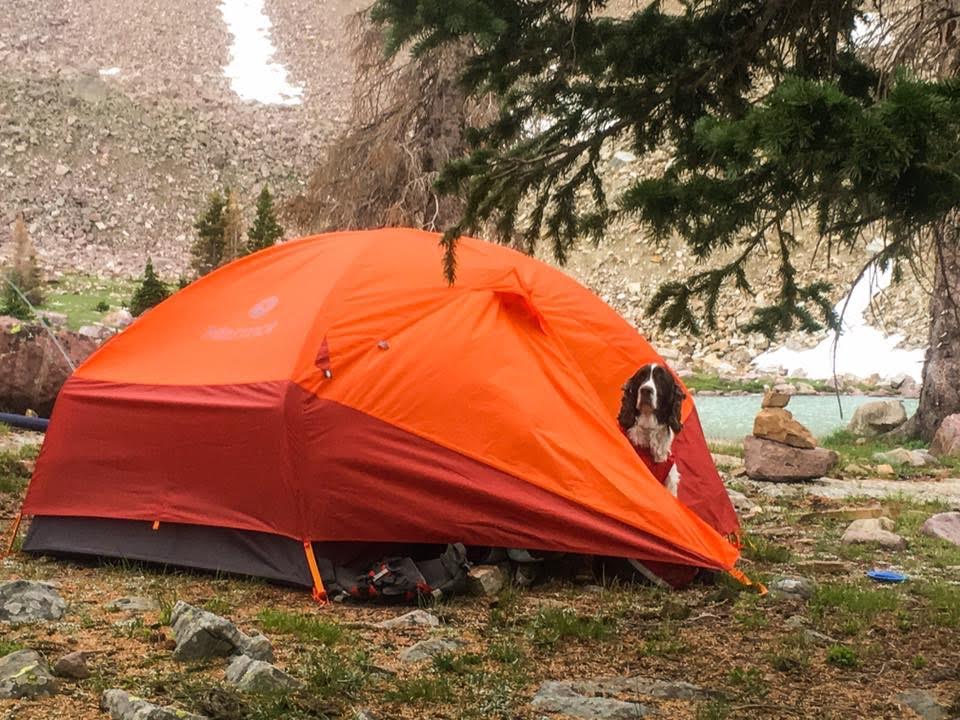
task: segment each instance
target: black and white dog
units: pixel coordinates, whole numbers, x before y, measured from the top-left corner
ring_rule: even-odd
[[[685,394],[670,372],[664,367],[654,362],[641,367],[624,385],[618,421],[622,431],[626,434],[634,448],[660,482],[676,497],[680,478],[671,450],[673,439],[682,428],[681,417],[682,402]]]

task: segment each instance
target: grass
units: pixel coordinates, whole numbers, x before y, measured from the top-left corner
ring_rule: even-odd
[[[919,583],[911,587],[911,594],[922,600],[922,608],[915,613],[920,615],[924,623],[941,627],[955,628],[960,627],[960,586],[946,583],[947,582],[931,582]]]
[[[388,690],[384,696],[387,701],[407,704],[412,703],[443,703],[453,701],[454,693],[449,679],[441,675],[422,675],[398,680],[392,689]]]
[[[0,658],[23,649],[25,647],[16,641],[5,640],[0,639]]]
[[[755,562],[773,564],[782,564],[790,562],[793,557],[792,551],[787,547],[775,544],[764,538],[746,535],[743,540],[743,556]]]
[[[849,635],[855,635],[871,623],[882,613],[893,612],[899,609],[901,602],[901,595],[894,588],[880,589],[866,588],[855,585],[843,584],[820,585],[815,592],[810,604],[812,614],[821,621],[827,621],[835,628]]]
[[[927,446],[921,441],[909,440],[893,442],[882,437],[861,437],[842,429],[821,439],[819,443],[822,447],[836,451],[840,457],[840,468],[844,469],[849,466],[855,465],[863,467],[877,465],[878,461],[873,458],[876,453],[888,452],[897,448],[914,449],[922,449]],[[898,475],[904,477],[930,475],[931,466],[917,467],[902,465],[895,468]],[[960,458],[942,458],[940,462],[941,467],[960,470]]]
[[[742,443],[734,443],[718,441],[708,441],[708,448],[712,454],[724,455],[741,458],[744,458],[744,449]]]
[[[695,373],[684,378],[684,384],[689,388],[698,392],[704,391],[725,393],[742,392],[757,394],[763,393],[768,386],[772,386],[774,381],[772,378],[764,378],[745,380],[726,378],[704,373]],[[796,385],[802,383],[812,386],[816,392],[833,392],[831,385],[827,381],[798,378],[787,378],[785,382]]]
[[[135,281],[129,280],[95,278],[91,276],[77,274],[65,276],[56,282],[47,284],[45,301],[39,309],[62,313],[67,316],[67,324],[70,329],[76,330],[83,326],[100,322],[109,311],[127,305],[135,287]]]
[[[262,609],[257,617],[259,624],[263,630],[283,634],[290,634],[303,641],[310,641],[319,642],[325,645],[333,645],[340,641],[343,636],[343,628],[338,625],[310,615],[272,609]]]
[[[202,608],[212,613],[223,616],[231,612],[232,608],[231,604],[221,596],[217,595],[205,601],[201,605]]]
[[[728,676],[728,684],[734,687],[738,693],[747,698],[765,698],[769,692],[769,686],[759,668],[744,668],[737,666],[732,669]]]
[[[801,630],[784,636],[775,650],[769,656],[770,663],[774,670],[787,674],[802,673],[809,669],[811,662],[810,641]]]
[[[5,451],[0,451],[0,493],[19,493],[24,488],[30,477],[30,473],[19,452]]]
[[[546,608],[539,611],[530,625],[530,633],[532,642],[540,647],[551,648],[561,641],[569,639],[588,640],[604,640],[614,632],[614,622],[611,618],[585,616],[570,608]]]

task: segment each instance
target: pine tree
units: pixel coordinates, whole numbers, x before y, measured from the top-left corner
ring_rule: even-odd
[[[222,264],[228,263],[242,255],[244,250],[243,233],[243,217],[236,192],[228,188],[226,204],[223,213],[223,255]]]
[[[267,187],[264,185],[258,197],[256,209],[256,214],[253,225],[248,232],[247,253],[252,253],[274,245],[283,235],[284,231],[277,221],[273,205],[273,199]]]
[[[165,284],[156,276],[152,263],[152,259],[148,258],[142,279],[135,291],[130,303],[130,311],[132,315],[138,316],[166,299],[169,295],[169,291]]]
[[[699,261],[714,261],[686,278],[668,278],[649,305],[662,324],[695,332],[715,325],[718,299],[725,286],[753,294],[747,262],[756,259],[779,270],[779,289],[772,303],[757,308],[749,328],[771,337],[797,328],[810,331],[837,326],[826,281],[800,282],[793,258],[801,239],[795,230],[801,218],[812,219],[824,267],[838,251],[863,251],[879,233],[884,245],[869,261],[893,269],[896,280],[929,256],[934,257],[930,341],[919,408],[910,429],[928,440],[945,415],[960,412],[960,310],[960,36],[952,0],[909,0],[891,5],[872,2],[873,14],[864,13],[865,0],[697,0],[669,13],[660,1],[615,16],[603,0],[449,0],[376,0],[370,16],[385,27],[389,51],[409,50],[416,56],[466,41],[474,50],[460,72],[463,86],[474,97],[493,91],[502,99],[500,114],[493,122],[465,129],[472,151],[444,167],[437,187],[464,199],[463,215],[445,234],[447,278],[454,282],[457,237],[492,222],[500,239],[532,251],[543,236],[561,263],[580,238],[601,239],[610,222],[628,214],[643,224],[652,243],[679,235]],[[670,156],[657,175],[635,178],[623,193],[611,198],[602,176],[602,151],[617,142],[641,158],[655,149]]]
[[[203,276],[223,264],[225,247],[224,240],[224,212],[226,201],[221,193],[215,192],[209,196],[207,207],[193,226],[197,232],[197,237],[191,249],[192,259],[192,266],[198,276]]]

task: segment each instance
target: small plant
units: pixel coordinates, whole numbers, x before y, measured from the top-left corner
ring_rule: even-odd
[[[544,647],[553,647],[560,641],[565,639],[602,640],[610,636],[613,631],[613,621],[607,618],[598,618],[581,615],[572,608],[547,608],[539,611],[531,625],[531,634],[534,644]]]
[[[443,676],[426,675],[408,678],[397,681],[394,687],[386,692],[385,697],[388,702],[415,703],[419,702],[428,704],[450,702],[454,697],[453,690],[448,679]]]
[[[323,700],[350,698],[354,698],[369,681],[370,671],[370,658],[364,651],[358,651],[348,654],[327,649],[310,655],[305,666],[304,673],[307,689],[310,695]]]
[[[772,564],[783,564],[789,562],[792,558],[792,552],[789,548],[775,544],[761,537],[746,536],[744,539],[743,553],[745,557],[756,562],[760,562]]]
[[[681,655],[687,652],[689,647],[680,634],[679,626],[675,622],[665,621],[644,641],[644,653],[651,656],[666,657]]]
[[[343,637],[343,630],[340,626],[313,616],[272,609],[263,609],[257,616],[259,623],[264,630],[285,634],[291,634],[302,640],[316,641],[326,645],[334,645]]]
[[[18,452],[6,451],[0,451],[0,493],[19,493],[25,486],[30,477],[30,471],[23,462]]]
[[[273,199],[267,187],[264,185],[258,197],[256,209],[256,214],[253,225],[248,232],[247,252],[252,253],[273,246],[283,235],[284,230],[277,222],[273,205]]]
[[[770,659],[771,666],[780,673],[798,673],[806,670],[810,665],[810,642],[803,633],[793,633],[783,638],[777,651],[771,654]]]
[[[23,649],[25,647],[16,641],[5,640],[0,640],[0,658]]]
[[[138,316],[165,300],[169,295],[169,291],[165,284],[161,282],[155,274],[151,259],[147,259],[143,277],[130,302],[131,315]]]
[[[863,588],[855,585],[838,584],[836,585],[821,585],[816,591],[811,601],[811,612],[820,619],[828,619],[847,634],[854,635],[871,622],[881,613],[896,611],[900,603],[900,596],[890,589]]]
[[[826,659],[827,663],[839,667],[844,667],[849,668],[857,666],[858,662],[858,658],[856,652],[852,649],[846,646],[840,645],[833,645],[828,648]]]
[[[110,310],[110,304],[104,300],[100,300],[95,307],[96,312],[105,313]]]
[[[218,615],[225,615],[232,611],[232,607],[230,603],[220,596],[215,596],[202,603],[203,608],[208,611]]]
[[[712,699],[698,706],[696,713],[696,720],[727,720],[730,716],[731,709],[728,701],[721,699]]]
[[[484,659],[480,656],[472,653],[467,653],[459,655],[448,653],[443,653],[432,658],[432,665],[435,672],[440,673],[445,673],[464,674],[482,663]]]
[[[732,669],[729,674],[728,679],[729,684],[735,686],[744,696],[755,698],[765,698],[769,692],[769,687],[758,668],[750,668],[746,669],[738,666]]]
[[[921,670],[927,666],[927,661],[925,657],[921,654],[917,654],[912,658],[911,663],[912,667],[916,670]]]
[[[506,665],[516,665],[521,663],[526,659],[523,650],[516,642],[504,639],[491,644],[488,655],[491,659],[499,663]]]

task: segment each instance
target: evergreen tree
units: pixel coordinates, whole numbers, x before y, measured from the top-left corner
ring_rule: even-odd
[[[439,188],[464,198],[463,216],[445,235],[447,277],[454,281],[456,237],[493,222],[500,238],[531,250],[544,236],[561,262],[579,238],[601,239],[609,222],[627,214],[641,221],[654,242],[679,234],[699,260],[712,260],[715,265],[661,285],[649,308],[664,324],[696,332],[715,323],[718,298],[724,286],[754,292],[746,266],[753,257],[779,268],[779,291],[771,304],[756,309],[750,329],[772,336],[798,328],[809,331],[837,326],[826,282],[800,283],[792,257],[801,241],[794,229],[801,218],[813,218],[824,266],[837,251],[863,251],[878,234],[884,241],[869,263],[893,268],[895,280],[930,253],[934,260],[930,339],[919,408],[910,429],[928,440],[945,415],[960,412],[960,204],[960,47],[956,10],[949,0],[905,0],[890,7],[877,1],[869,15],[862,0],[688,0],[673,14],[660,1],[613,17],[604,0],[450,0],[376,0],[371,15],[387,29],[388,51],[411,50],[415,57],[463,41],[474,49],[461,71],[462,84],[473,97],[493,91],[503,100],[498,119],[467,131],[472,151],[447,165],[438,181]],[[601,149],[623,143],[641,157],[657,149],[671,157],[658,176],[637,178],[618,197],[609,197],[600,172]]]
[[[217,191],[209,196],[207,207],[194,225],[197,237],[191,249],[192,258],[192,266],[198,276],[203,276],[223,264],[225,247],[224,238],[225,221],[224,216],[226,201],[223,195]]]
[[[243,218],[236,192],[228,188],[226,204],[223,213],[223,253],[222,264],[228,263],[244,254],[243,229]]]
[[[277,221],[273,205],[273,198],[266,186],[264,186],[258,197],[254,222],[248,233],[247,253],[252,253],[274,245],[283,235],[284,231]]]
[[[166,299],[169,295],[169,291],[165,284],[156,276],[152,263],[152,259],[148,258],[142,279],[135,291],[130,303],[130,311],[132,315],[138,316]]]

